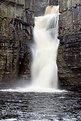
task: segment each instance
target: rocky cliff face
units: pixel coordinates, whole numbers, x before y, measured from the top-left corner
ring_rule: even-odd
[[[30,50],[30,44],[32,41],[32,35],[33,21],[33,12],[30,10],[25,10],[25,1],[19,0],[1,0],[0,3],[0,86],[4,85],[2,86],[13,84],[15,83],[19,76],[21,77],[25,75],[27,80],[30,76],[30,62],[32,61],[28,61],[31,59]]]
[[[31,6],[30,7],[34,12],[36,17],[37,16],[44,15],[45,10],[46,8],[49,4],[49,0],[34,0],[32,5],[32,0],[31,0],[31,5],[30,3]]]
[[[58,0],[30,0],[30,3],[29,1],[28,3],[29,0],[26,0],[26,7],[29,3],[30,6],[30,9],[34,11],[35,16],[37,16],[44,15],[46,7],[49,5],[57,5],[58,4]]]
[[[59,36],[60,40],[60,44],[58,56],[58,60],[59,74],[59,79],[61,83],[61,86],[65,86],[63,87],[74,90],[79,89],[81,88],[81,1],[79,0],[75,1],[77,0],[57,0],[59,1],[60,9],[60,24],[59,22],[60,28]]]
[[[12,18],[21,17],[23,13],[23,10],[25,6],[24,7],[25,1],[26,0],[0,0],[0,16],[3,17],[7,17]]]

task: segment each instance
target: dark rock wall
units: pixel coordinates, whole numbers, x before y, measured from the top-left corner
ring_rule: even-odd
[[[36,17],[37,16],[44,15],[45,10],[46,8],[49,4],[49,0],[30,0],[33,1],[33,5],[31,1],[31,7],[30,7],[34,12]]]
[[[49,0],[49,5],[58,5],[58,0]]]
[[[21,17],[22,16],[24,7],[25,7],[24,4],[25,4],[25,0],[0,0],[0,16],[4,17],[13,18],[18,17],[16,16]]]
[[[14,24],[9,23],[12,21],[10,19],[6,18],[0,18],[1,22],[0,20],[1,27],[0,25],[0,82],[1,84],[6,82],[7,84],[10,80],[14,79],[13,80],[17,77],[18,72],[18,68],[19,54],[19,50],[20,52],[19,47],[19,38],[17,34],[17,32],[13,25]]]
[[[24,77],[22,76],[26,75],[26,79],[30,78],[30,65],[31,55],[30,46],[32,42],[32,31],[34,23],[33,24],[34,20],[33,19],[34,15],[32,11],[28,9],[26,11],[25,9],[24,2],[26,1],[19,0],[13,1],[15,0],[1,0],[0,3],[0,86],[7,86],[11,84],[13,85],[16,81],[17,84],[17,79],[19,79],[19,77]],[[10,8],[10,12],[9,10]]]
[[[34,15],[32,11],[28,10],[27,9],[25,14],[27,15],[23,16],[26,18],[22,19],[26,21],[26,23],[24,23],[24,26],[22,31],[21,32],[21,36],[23,35],[23,38],[21,37],[20,50],[19,63],[19,77],[25,80],[30,80],[31,74],[31,65],[32,57],[31,48],[33,41],[33,33],[34,19]]]
[[[59,1],[60,9],[60,19],[59,26],[60,24],[59,30],[60,28],[59,36],[60,40],[60,44],[58,56],[58,60],[59,74],[59,79],[61,83],[61,86],[64,86],[66,88],[76,90],[76,89],[80,89],[81,87],[81,1],[79,0],[57,0]]]
[[[25,8],[26,7],[27,9],[29,5],[30,9],[34,11],[35,16],[37,16],[44,15],[46,7],[49,5],[57,5],[58,4],[58,0],[30,0],[30,3],[29,0],[26,0]]]

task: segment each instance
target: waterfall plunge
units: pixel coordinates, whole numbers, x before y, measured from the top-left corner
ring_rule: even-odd
[[[58,70],[56,61],[57,59],[57,54],[59,43],[59,39],[57,38],[58,36],[58,26],[59,14],[50,14],[46,15],[37,17],[35,17],[35,25],[33,34],[34,36],[34,45],[32,50],[33,54],[33,59],[31,68],[32,78],[32,88],[37,89],[58,89]]]
[[[31,47],[33,58],[31,68],[32,80],[30,85],[26,86],[23,88],[19,88],[17,87],[14,91],[13,89],[5,90],[0,90],[3,91],[10,91],[28,92],[36,91],[37,92],[51,92],[49,91],[58,92],[64,92],[56,89],[58,89],[58,70],[56,61],[57,59],[57,53],[59,44],[58,33],[58,27],[59,13],[57,14],[50,14],[38,17],[35,18],[35,25],[33,33],[34,39],[34,43],[32,49]],[[50,6],[49,8],[51,8]],[[48,12],[47,10],[46,12]]]

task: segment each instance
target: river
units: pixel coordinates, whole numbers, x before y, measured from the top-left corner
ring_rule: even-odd
[[[0,91],[0,121],[80,121],[81,119],[81,93],[75,92],[71,92],[67,91],[59,92],[42,93],[36,92],[38,93],[32,92],[13,92]]]

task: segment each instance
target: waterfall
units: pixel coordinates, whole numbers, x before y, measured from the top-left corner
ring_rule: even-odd
[[[58,89],[58,74],[57,61],[56,63],[57,59],[57,54],[59,43],[59,39],[57,38],[58,36],[58,26],[59,14],[45,14],[47,15],[36,17],[35,18],[35,25],[33,33],[34,39],[34,43],[32,49],[33,58],[32,63],[31,69],[32,79],[32,87],[36,89],[36,88],[39,89]]]

